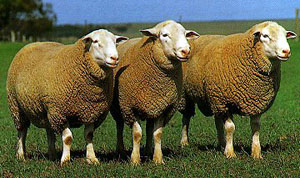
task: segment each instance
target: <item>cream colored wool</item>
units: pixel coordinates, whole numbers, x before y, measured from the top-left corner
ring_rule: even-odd
[[[15,57],[9,69],[7,83],[7,90],[9,106],[17,129],[20,130],[28,127],[32,122],[36,127],[47,128],[51,128],[58,133],[61,133],[67,123],[72,127],[77,127],[83,124],[94,123],[96,129],[105,118],[107,114],[112,101],[112,88],[113,86],[112,69],[104,66],[100,67],[92,58],[90,54],[86,49],[88,44],[86,44],[80,39],[74,44],[70,45],[66,45],[50,42],[44,42],[29,44],[19,51]]]
[[[149,119],[157,119],[160,117],[165,117],[165,124],[169,120],[176,111],[174,107],[181,95],[182,91],[182,74],[181,62],[175,59],[171,60],[166,57],[162,51],[160,42],[150,37],[144,37],[141,39],[132,39],[119,46],[118,49],[119,56],[121,60],[118,66],[114,71],[115,81],[115,89],[114,87],[115,94],[111,112],[115,119],[120,120],[124,120],[127,124],[132,125],[135,121]]]
[[[185,103],[183,108],[181,105],[181,112],[185,115],[194,115],[194,103],[197,103],[201,112],[207,116],[218,115],[225,116],[229,114],[238,114],[248,116],[252,116],[259,115],[265,112],[272,104],[279,88],[280,80],[280,62],[276,60],[271,61],[263,54],[261,42],[254,43],[253,28],[244,33],[225,36],[203,36],[191,42],[192,52],[191,58],[188,62],[183,64],[184,85],[185,97],[186,103],[181,100],[181,104]]]

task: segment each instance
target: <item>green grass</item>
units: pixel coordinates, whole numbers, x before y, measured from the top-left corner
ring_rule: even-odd
[[[190,146],[183,149],[179,146],[181,130],[181,115],[177,113],[169,123],[164,130],[162,143],[165,165],[156,165],[147,157],[143,156],[141,165],[136,167],[128,163],[131,149],[131,131],[126,125],[124,136],[125,145],[128,151],[126,157],[118,157],[115,152],[116,138],[115,124],[110,115],[96,131],[94,138],[94,146],[101,165],[97,166],[92,166],[85,163],[85,143],[83,137],[83,128],[72,129],[74,140],[71,153],[72,159],[71,163],[63,168],[59,167],[59,160],[52,162],[47,159],[47,143],[45,130],[30,126],[26,142],[28,159],[23,163],[15,159],[15,151],[17,136],[7,105],[5,86],[7,72],[9,65],[15,54],[24,44],[0,43],[0,160],[0,177],[7,177],[122,177],[164,177],[168,176],[175,177],[227,177],[231,176],[238,177],[300,177],[300,79],[299,75],[300,69],[300,42],[290,41],[290,45],[293,53],[290,60],[282,64],[282,78],[281,87],[274,104],[269,111],[262,116],[261,140],[263,160],[253,160],[250,156],[251,132],[248,118],[235,116],[236,129],[234,142],[237,158],[228,160],[217,147],[216,131],[213,118],[206,118],[197,111],[197,115],[191,120],[190,137]],[[56,145],[60,157],[62,148],[61,140],[58,135]],[[142,123],[144,134],[141,145],[145,146],[145,123]],[[247,22],[241,22],[240,31],[244,31]],[[205,28],[213,33],[218,30]],[[224,21],[221,26],[227,26]],[[195,24],[189,24],[195,27],[199,25]],[[226,30],[226,34],[231,32]]]

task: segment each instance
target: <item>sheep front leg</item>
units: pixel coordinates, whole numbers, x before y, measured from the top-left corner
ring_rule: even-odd
[[[28,128],[26,127],[25,127],[20,130],[18,130],[18,136],[17,151],[16,155],[17,159],[24,161],[25,161],[25,142],[27,134],[27,132]]]
[[[140,144],[142,136],[142,129],[139,123],[138,122],[134,122],[132,129],[133,143],[133,148],[131,156],[131,163],[135,165],[141,164],[140,163]]]
[[[235,130],[235,126],[232,120],[232,117],[228,118],[225,122],[226,141],[225,153],[224,151],[224,153],[227,158],[231,158],[236,157],[236,155],[234,151],[233,142],[233,135]]]
[[[154,138],[154,148],[153,161],[157,164],[164,164],[162,151],[161,146],[161,141],[163,126],[163,119],[159,119],[154,122],[154,130],[153,134]]]
[[[61,166],[62,166],[66,163],[70,161],[70,151],[73,138],[71,130],[68,127],[64,129],[62,133],[63,150],[63,153],[61,159]]]
[[[90,125],[85,125],[84,134],[85,140],[87,145],[86,148],[86,158],[88,163],[91,164],[96,164],[96,165],[100,164],[98,159],[96,158],[94,150],[92,141],[93,141],[94,124],[88,124]]]
[[[190,119],[191,117],[184,114],[183,113],[182,124],[182,134],[181,143],[181,147],[188,146],[189,144],[188,134]]]
[[[222,118],[215,117],[215,124],[217,132],[218,142],[219,146],[223,147],[224,148],[226,146],[224,134],[224,122]]]
[[[250,122],[252,133],[252,143],[251,156],[256,159],[262,159],[261,152],[261,148],[259,138],[260,122],[260,117],[258,116],[254,116],[256,117],[252,117],[250,118]]]
[[[49,128],[46,129],[47,134],[48,144],[48,151],[49,159],[53,161],[56,159],[56,154],[57,156],[55,146],[56,138],[55,134],[53,130]]]
[[[153,120],[149,119],[148,121],[147,119],[146,128],[146,138],[147,136],[146,141],[146,155],[151,156],[153,151],[152,148],[153,150],[153,134],[154,124]]]

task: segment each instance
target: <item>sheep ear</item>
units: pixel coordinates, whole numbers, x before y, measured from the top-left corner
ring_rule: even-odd
[[[186,38],[189,40],[196,39],[200,36],[197,32],[189,30],[186,30]]]
[[[253,33],[253,39],[254,37],[253,44],[254,42],[253,46],[260,40],[261,32],[258,31]]]
[[[115,35],[116,39],[116,43],[119,44],[121,42],[126,41],[130,38],[123,36],[119,36]]]
[[[82,40],[82,41],[85,45],[85,49],[84,47],[86,53],[88,51],[89,51],[91,45],[93,41],[91,37],[87,36],[88,37],[84,37]]]
[[[288,39],[292,39],[297,37],[297,34],[291,31],[287,31],[286,34],[286,38]]]
[[[157,30],[154,28],[150,28],[152,29],[148,29],[140,30],[140,31],[144,36],[155,37],[153,38],[158,38]]]

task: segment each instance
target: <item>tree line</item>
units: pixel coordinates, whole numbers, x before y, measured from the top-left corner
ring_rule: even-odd
[[[0,40],[8,41],[9,40],[13,41],[17,40],[22,41],[32,40],[36,40],[51,31],[57,19],[55,14],[52,8],[52,4],[48,3],[43,3],[42,0],[0,0]]]

